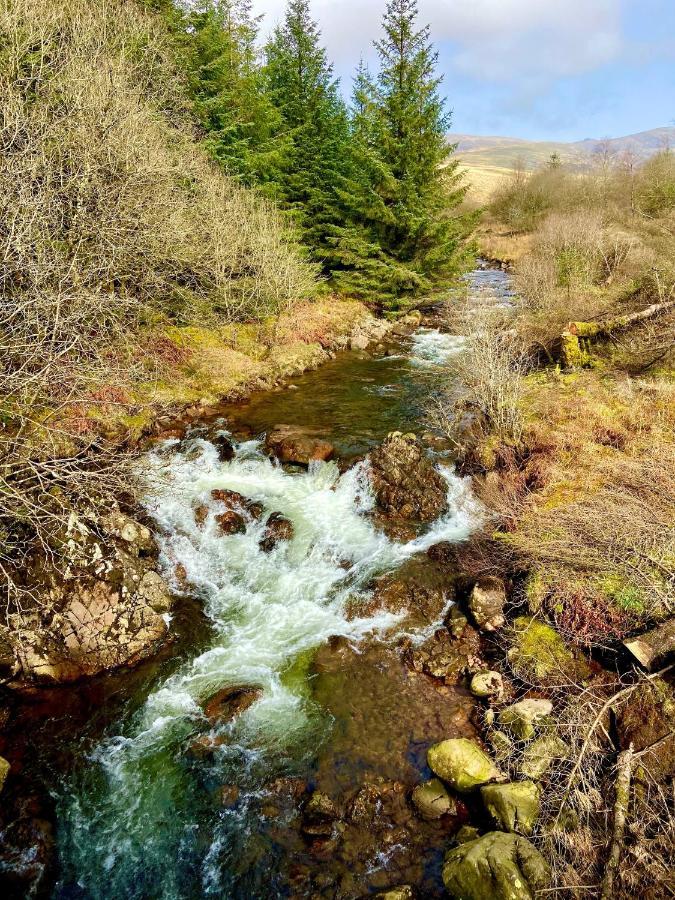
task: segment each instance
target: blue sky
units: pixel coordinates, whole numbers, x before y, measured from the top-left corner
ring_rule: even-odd
[[[671,124],[675,122],[675,0],[419,0],[420,22],[429,22],[440,57],[439,70],[444,76],[443,91],[453,112],[453,131],[474,134],[497,134],[541,140],[576,140],[588,137],[614,137]],[[372,40],[377,36],[385,0],[314,0],[311,9],[321,28],[325,45],[346,88],[360,56],[373,61]],[[271,28],[283,14],[284,0],[253,0],[256,11],[265,14],[265,28]]]

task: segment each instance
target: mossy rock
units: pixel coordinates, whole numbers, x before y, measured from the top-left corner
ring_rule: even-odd
[[[10,764],[4,757],[0,756],[0,792],[4,785],[11,768]]]
[[[554,761],[568,758],[571,748],[556,733],[542,734],[527,747],[523,754],[519,768],[522,775],[530,779],[539,780],[547,773]]]
[[[546,889],[551,884],[551,871],[544,857],[526,838],[514,833],[490,832],[482,837],[462,844],[449,851],[446,855],[442,873],[445,886],[450,896],[459,900],[532,900],[536,892]]]
[[[559,634],[552,626],[532,617],[519,617],[514,621],[511,646],[507,654],[510,665],[515,675],[528,683],[545,686],[571,682],[578,683],[586,680],[591,676],[590,668],[581,654],[568,648]]]
[[[528,741],[534,737],[537,727],[545,723],[552,712],[553,707],[551,701],[545,699],[527,698],[503,709],[498,716],[498,723],[505,727],[520,741]]]
[[[445,740],[431,747],[427,754],[428,763],[433,772],[457,791],[468,792],[499,777],[500,773],[492,759],[473,741],[463,738]]]
[[[538,785],[532,781],[524,781],[504,784],[488,785],[481,788],[481,794],[484,805],[494,820],[496,825],[506,831],[530,835],[539,816],[540,808],[540,791]]]
[[[434,778],[415,787],[412,796],[413,803],[422,818],[430,820],[438,819],[447,814],[455,815],[457,811],[455,802],[439,778]]]

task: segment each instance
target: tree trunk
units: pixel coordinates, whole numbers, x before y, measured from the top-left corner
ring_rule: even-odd
[[[675,651],[675,618],[654,629],[641,635],[628,639],[623,642],[626,648],[644,668],[651,672],[655,665],[665,660],[667,656]]]
[[[617,776],[615,790],[614,821],[612,841],[610,847],[610,852],[601,889],[601,900],[611,900],[615,897],[614,886],[615,875],[619,867],[626,820],[629,806],[633,753],[633,744],[629,748],[619,754],[617,761]]]

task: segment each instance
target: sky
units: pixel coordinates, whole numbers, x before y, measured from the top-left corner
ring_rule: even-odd
[[[439,53],[439,73],[444,76],[442,90],[453,113],[452,131],[469,134],[510,136],[534,140],[572,141],[587,138],[617,137],[675,123],[675,0],[419,0],[420,24],[430,23],[433,41]],[[353,71],[361,56],[375,68],[377,59],[371,43],[378,35],[385,0],[313,0],[312,12],[322,31],[323,41],[348,94]],[[264,15],[263,30],[271,29],[283,16],[284,0],[253,0],[255,11]]]

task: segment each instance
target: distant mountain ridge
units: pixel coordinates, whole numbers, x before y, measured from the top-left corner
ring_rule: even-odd
[[[528,170],[534,169],[546,162],[553,153],[557,153],[563,162],[576,168],[585,169],[600,155],[607,154],[614,158],[631,153],[637,161],[644,161],[657,152],[667,147],[675,147],[675,127],[659,127],[651,130],[616,138],[597,139],[591,138],[575,142],[535,141],[503,136],[484,136],[450,133],[447,138],[458,145],[457,153],[467,167],[512,169],[519,165]]]

